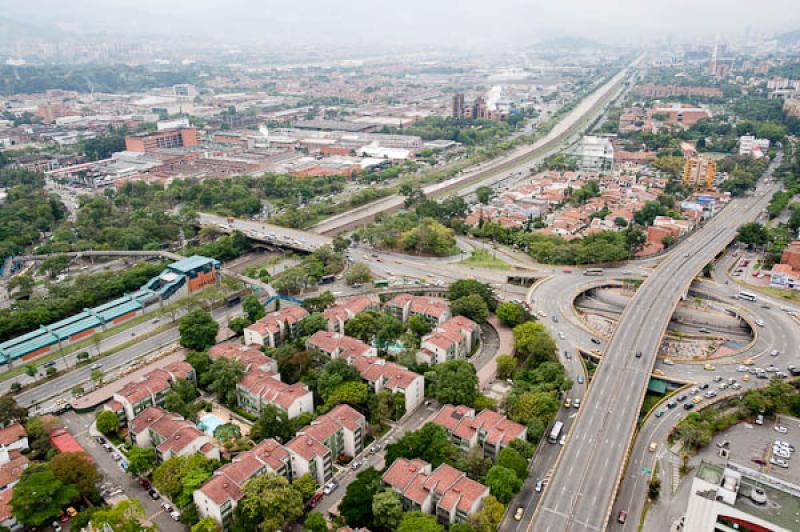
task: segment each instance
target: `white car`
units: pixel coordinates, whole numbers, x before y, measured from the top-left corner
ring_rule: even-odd
[[[565,339],[565,335],[564,333],[559,331],[558,334],[559,339],[563,340]]]
[[[789,463],[784,460],[779,458],[771,458],[770,460],[770,464],[780,467],[785,469],[789,467]]]
[[[786,459],[790,459],[791,457],[791,453],[778,447],[773,447],[773,454],[778,457],[781,458]]]
[[[780,425],[776,425],[774,428],[775,431],[779,433],[784,434],[788,433],[788,431],[787,427]]]
[[[737,368],[737,372],[747,372],[748,370],[747,366],[743,365],[739,365]]]

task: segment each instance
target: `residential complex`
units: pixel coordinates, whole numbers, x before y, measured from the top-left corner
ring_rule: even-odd
[[[435,416],[432,421],[446,430],[455,444],[461,449],[465,451],[478,447],[482,449],[485,455],[495,460],[501,449],[509,446],[512,441],[516,440],[527,441],[527,428],[523,425],[512,421],[494,411],[485,409],[476,415],[475,410],[465,406],[444,405]]]
[[[716,162],[712,159],[704,157],[694,157],[686,160],[682,180],[685,185],[691,190],[700,191],[712,190],[717,173],[716,166]]]
[[[220,460],[220,449],[214,441],[212,437],[198,429],[196,425],[176,414],[170,413],[159,407],[147,407],[136,416],[129,424],[129,437],[132,443],[139,447],[154,448],[159,461],[164,461],[174,456],[189,456],[196,453],[200,453],[211,459]]]
[[[297,333],[297,327],[300,320],[309,314],[303,307],[288,307],[278,311],[270,313],[244,329],[244,340],[247,345],[255,344],[261,346],[275,347],[281,343],[286,339],[295,337]]]
[[[456,359],[463,359],[470,355],[479,342],[480,328],[474,321],[462,316],[457,316],[449,319],[439,325],[421,339],[420,349],[416,356],[417,362],[432,365]]]
[[[407,294],[401,294],[386,302],[384,306],[384,310],[406,323],[411,316],[418,316],[435,325],[440,324],[451,317],[448,301],[440,298]]]
[[[189,380],[195,382],[195,374],[191,365],[183,361],[177,361],[166,366],[149,372],[138,381],[128,383],[121,389],[113,394],[112,400],[104,405],[104,409],[109,410],[117,414],[121,421],[130,421],[137,417],[140,413],[149,407],[159,407],[163,405],[167,393],[174,382],[179,379]]]

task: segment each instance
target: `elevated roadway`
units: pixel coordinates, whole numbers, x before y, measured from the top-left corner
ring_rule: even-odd
[[[766,205],[777,186],[762,187],[752,196],[734,200],[716,217],[678,246],[673,253],[666,257],[642,285],[626,309],[605,351],[604,359],[596,372],[585,401],[570,431],[568,441],[559,456],[554,474],[532,519],[528,524],[528,530],[567,531],[601,531],[606,529],[612,505],[625,467],[639,412],[664,332],[679,300],[686,292],[693,278],[734,239],[739,225],[755,219]],[[780,156],[769,166],[768,175],[780,162]]]

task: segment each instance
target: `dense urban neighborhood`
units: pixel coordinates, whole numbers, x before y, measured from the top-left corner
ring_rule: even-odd
[[[769,0],[752,21],[741,13],[706,15],[725,30],[678,28],[672,13],[638,40],[586,27],[586,39],[547,29],[540,37],[510,37],[523,21],[503,19],[507,40],[488,41],[499,15],[488,12],[472,43],[446,41],[475,27],[478,8],[468,0],[445,17],[421,8],[371,7],[348,17],[360,0],[348,0],[335,15],[292,6],[231,5],[210,30],[209,6],[109,5],[102,25],[88,2],[69,14],[58,3],[14,1],[0,18],[0,378],[0,531],[370,531],[377,532],[800,531],[800,374],[800,52],[797,13],[784,13]],[[634,25],[621,5],[576,17],[551,7],[581,28],[592,13],[608,24]],[[433,23],[448,34],[422,36]],[[253,24],[275,32],[255,39]]]

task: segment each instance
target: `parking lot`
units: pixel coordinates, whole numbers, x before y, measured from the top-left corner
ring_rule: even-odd
[[[724,464],[726,459],[719,455],[720,449],[718,445],[725,441],[731,442],[727,447],[730,461],[758,470],[784,480],[795,483],[800,482],[800,454],[790,452],[791,458],[783,458],[788,464],[788,468],[781,467],[770,463],[771,458],[781,458],[774,454],[773,445],[776,440],[786,442],[800,450],[800,419],[784,416],[779,416],[777,420],[770,418],[765,419],[763,425],[759,425],[743,422],[718,435],[709,446],[697,454],[699,458],[711,463]],[[782,426],[787,429],[787,433],[780,433],[775,430],[775,426]],[[763,465],[753,460],[764,461]]]

